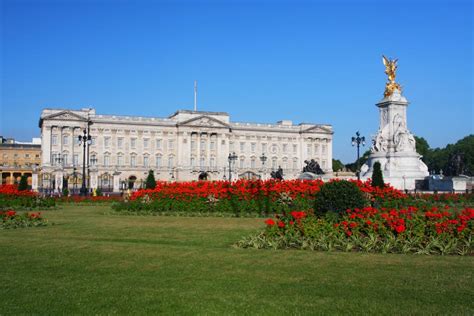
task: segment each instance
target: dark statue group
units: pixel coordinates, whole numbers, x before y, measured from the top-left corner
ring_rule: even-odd
[[[311,161],[306,160],[304,161],[306,165],[307,166],[303,167],[303,172],[307,172],[317,174],[319,175],[324,174],[324,173],[320,166],[318,162],[317,162],[313,159],[309,160]]]
[[[304,161],[306,165],[307,166],[303,167],[303,172],[306,172],[315,174],[320,175],[324,174],[324,172],[321,168],[318,162],[317,162],[313,159],[309,160],[311,161],[306,160]],[[279,167],[276,171],[272,171],[271,174],[271,178],[279,180],[283,180],[283,170],[280,165]]]

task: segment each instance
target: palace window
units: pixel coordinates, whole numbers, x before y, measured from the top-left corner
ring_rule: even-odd
[[[147,138],[143,139],[143,146],[144,148],[148,148],[149,146],[149,140],[150,139]]]
[[[136,147],[136,138],[131,138],[130,141],[130,147],[131,149],[135,149]]]
[[[215,141],[211,141],[210,144],[210,150],[215,150],[215,146],[216,148],[215,143],[216,145]]]
[[[124,159],[122,154],[118,154],[117,157],[117,165],[119,166],[123,166],[124,164]]]
[[[192,157],[190,159],[190,164],[193,169],[195,166],[195,159],[196,158]]]
[[[312,147],[309,143],[307,146],[307,156],[310,157],[312,156]]]
[[[288,144],[283,144],[282,149],[283,153],[287,153],[288,148]]]
[[[326,154],[327,146],[326,145],[322,145],[322,154]]]
[[[78,154],[74,154],[73,157],[73,165],[76,166],[79,164],[79,156]]]
[[[130,165],[131,167],[135,167],[136,165],[136,155],[132,154],[130,157]]]
[[[104,146],[105,148],[109,148],[110,144],[110,139],[112,138],[108,137],[104,137]]]
[[[104,155],[104,165],[105,167],[109,167],[110,165],[110,156],[111,155],[108,154]]]
[[[293,144],[293,153],[295,153],[296,155],[297,151],[297,147],[299,147],[295,144]]]
[[[118,139],[117,137],[117,147],[121,149],[123,146],[123,139],[124,141],[123,137],[119,137]]]
[[[240,142],[240,150],[242,153],[245,149],[245,142]]]
[[[295,169],[295,170],[299,168],[298,165],[298,158],[294,158],[293,161],[293,169]]]
[[[240,162],[239,168],[240,167],[242,170],[244,168],[245,164],[245,158],[243,157],[241,157],[239,162]]]
[[[252,157],[251,160],[251,168],[254,169],[256,168],[256,161],[255,157]]]
[[[174,165],[174,158],[173,156],[169,156],[168,161],[168,168],[172,168]]]
[[[149,165],[149,157],[148,155],[144,155],[143,158],[143,165],[144,167],[148,167]]]
[[[52,135],[51,141],[52,143],[52,145],[57,145],[58,141],[58,139],[57,135]]]
[[[156,149],[162,149],[162,139],[156,139]]]
[[[173,150],[174,148],[174,140],[169,140],[168,143],[168,150]]]
[[[277,168],[277,159],[278,158],[274,157],[272,159],[272,169],[276,170]]]
[[[261,147],[262,145],[262,153],[266,153],[267,149],[267,144],[266,143],[262,143]]]
[[[254,152],[256,151],[256,143],[251,143],[251,151]]]
[[[162,157],[160,155],[156,155],[155,158],[155,165],[157,168],[161,167],[162,163]]]
[[[211,168],[215,168],[216,166],[215,158],[213,157],[211,157],[210,160],[210,166]]]
[[[68,145],[69,141],[69,136],[68,135],[64,135],[63,138],[63,145]]]

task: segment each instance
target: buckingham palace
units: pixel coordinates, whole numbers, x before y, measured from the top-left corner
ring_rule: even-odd
[[[105,191],[118,191],[125,188],[136,188],[143,184],[149,170],[153,170],[157,180],[176,181],[188,181],[197,180],[204,175],[207,180],[234,180],[240,178],[269,178],[271,171],[281,167],[285,179],[294,179],[298,177],[306,160],[315,159],[326,173],[332,173],[332,126],[325,124],[302,123],[295,125],[292,121],[282,120],[273,124],[232,122],[228,113],[184,110],[179,110],[167,118],[109,115],[97,114],[94,108],[84,108],[80,110],[58,109],[44,109],[40,117],[42,162],[38,180],[41,186],[60,190],[65,182],[71,188],[81,182],[84,169],[89,188],[99,188]],[[85,160],[87,169],[83,168]]]

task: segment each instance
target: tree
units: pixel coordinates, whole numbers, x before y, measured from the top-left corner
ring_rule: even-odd
[[[357,166],[359,169],[363,166],[362,165],[366,163],[370,154],[370,150],[367,150],[360,158],[353,163],[347,164],[346,163],[346,168],[354,172],[356,172]]]
[[[149,170],[149,172],[146,181],[146,188],[149,189],[154,189],[156,186],[156,181],[155,179],[153,170]]]
[[[340,160],[336,159],[332,159],[332,167],[334,172],[336,172],[342,170],[344,167],[344,165]]]
[[[376,187],[383,188],[385,187],[385,183],[384,183],[382,171],[380,162],[376,161],[373,166],[372,181],[372,187]]]
[[[423,137],[419,137],[415,136],[416,144],[416,150],[418,154],[422,155],[422,160],[426,163],[431,149],[428,143]]]
[[[27,176],[28,175],[22,175],[19,183],[18,190],[20,191],[24,191],[28,189]]]

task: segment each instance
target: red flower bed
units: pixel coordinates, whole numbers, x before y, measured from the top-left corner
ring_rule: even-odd
[[[46,226],[48,222],[45,218],[43,218],[40,212],[18,213],[13,210],[9,210],[5,211],[0,211],[0,229],[10,229],[30,227]]]
[[[36,192],[28,190],[20,191],[19,191],[17,186],[15,185],[0,185],[0,194],[11,196],[36,196],[37,194]]]
[[[263,196],[277,197],[281,193],[288,193],[291,198],[304,198],[313,199],[316,192],[318,192],[324,181],[318,180],[287,180],[281,181],[270,179],[272,180],[239,180],[234,182],[222,181],[204,181],[182,182],[157,182],[156,188],[151,190],[140,190],[133,193],[130,200],[134,200],[147,195],[153,198],[168,198],[184,200],[189,200],[195,198],[206,198],[211,195],[219,199],[226,199],[232,196],[247,200],[257,199]],[[406,198],[406,195],[392,187],[387,187],[383,189],[371,187],[370,179],[364,182],[360,181],[351,181],[358,185],[361,190],[375,198]]]
[[[64,196],[57,199],[61,202],[71,203],[92,202],[103,202],[114,201],[118,201],[122,199],[120,195],[116,195],[114,196]]]

